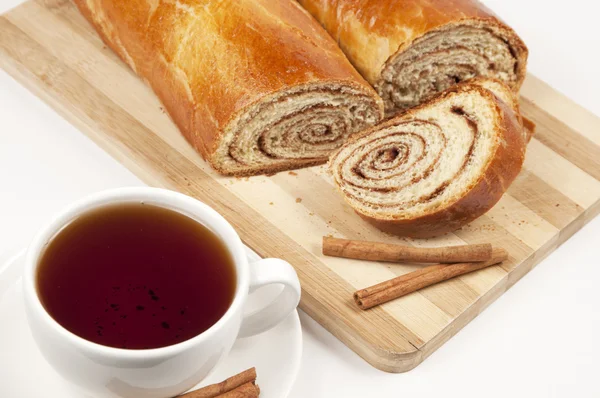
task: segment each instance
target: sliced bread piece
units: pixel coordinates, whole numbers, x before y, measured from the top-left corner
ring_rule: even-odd
[[[496,204],[520,171],[524,160],[525,144],[522,134],[522,127],[512,109],[490,91],[476,84],[467,83],[452,88],[424,104],[355,136],[333,155],[330,161],[330,169],[336,184],[347,201],[360,216],[385,231],[403,236],[420,237],[436,236],[457,229],[485,213]]]
[[[214,169],[223,174],[240,176],[274,172],[325,163],[332,151],[340,147],[350,135],[378,122],[383,114],[383,101],[352,66],[336,43],[314,19],[293,0],[240,0],[230,1],[212,0],[158,1],[136,0],[75,0],[76,5],[106,43],[145,81],[150,85],[183,135]]]
[[[476,0],[300,0],[298,1],[326,28],[358,70],[376,89],[385,102],[386,115],[390,116],[421,103],[456,84],[478,76],[494,77],[506,83],[513,91],[517,92],[525,77],[528,50],[518,35],[487,7]]]

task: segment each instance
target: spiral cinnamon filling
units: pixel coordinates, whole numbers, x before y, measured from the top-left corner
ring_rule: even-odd
[[[341,189],[348,202],[356,209],[361,209],[366,214],[397,219],[408,218],[425,211],[435,210],[448,204],[456,190],[473,185],[490,157],[496,143],[491,134],[494,127],[491,107],[482,112],[478,101],[455,98],[451,105],[438,103],[384,125],[379,129],[345,146],[333,156],[330,164],[336,185]]]
[[[347,86],[329,84],[306,87],[288,91],[260,103],[252,107],[231,124],[232,128],[227,131],[216,153],[228,170],[254,168],[258,170],[268,166],[286,168],[289,162],[293,161],[295,165],[324,163],[330,154],[344,143],[350,135],[372,125],[380,119],[379,108],[371,96]]]
[[[415,106],[457,83],[479,76],[497,78],[513,88],[518,85],[519,60],[517,52],[503,35],[503,31],[496,26],[488,25],[483,21],[465,21],[458,24],[453,24],[431,32],[414,41],[408,48],[401,50],[388,60],[376,85],[377,91],[384,100],[387,115]]]

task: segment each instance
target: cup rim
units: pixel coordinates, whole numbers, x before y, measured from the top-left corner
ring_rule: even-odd
[[[174,356],[191,348],[209,339],[221,330],[242,307],[249,290],[249,271],[248,260],[240,237],[231,225],[217,212],[207,205],[189,196],[171,190],[149,187],[128,187],[105,190],[88,196],[65,207],[37,232],[27,249],[25,259],[25,267],[23,276],[24,294],[29,306],[39,319],[72,345],[92,354],[108,357],[136,360],[158,358]],[[187,340],[169,346],[147,349],[125,349],[102,345],[83,338],[68,330],[54,319],[43,306],[36,288],[36,273],[40,257],[45,247],[60,230],[79,215],[107,205],[121,203],[134,203],[138,201],[162,207],[182,213],[204,224],[219,237],[231,253],[236,271],[237,283],[233,300],[226,312],[218,321],[205,331]]]

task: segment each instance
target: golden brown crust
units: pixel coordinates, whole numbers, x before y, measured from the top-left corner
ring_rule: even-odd
[[[536,124],[530,119],[521,115],[522,123],[527,136],[527,142],[529,142],[535,133],[536,129]]]
[[[474,185],[465,190],[466,194],[462,197],[435,212],[411,219],[384,219],[363,212],[358,209],[354,209],[361,217],[383,231],[396,235],[423,238],[438,236],[455,230],[463,226],[487,212],[497,203],[521,170],[525,153],[525,143],[523,138],[521,125],[514,113],[508,106],[489,91],[477,85],[465,83],[453,87],[430,100],[402,114],[352,137],[346,145],[350,145],[357,140],[376,131],[393,125],[403,120],[410,120],[413,114],[422,108],[429,107],[434,103],[443,101],[448,96],[456,92],[476,90],[495,103],[501,120],[496,127],[502,134],[497,144],[495,152],[485,170]],[[332,156],[332,164],[336,156],[338,152]]]
[[[292,88],[312,85],[318,83],[341,82],[370,96],[376,104],[381,102],[376,94],[355,70],[331,38],[294,0],[241,0],[233,1],[199,0],[74,0],[79,9],[100,34],[103,40],[151,86],[185,137],[210,162],[227,126],[248,107],[267,97]]]
[[[506,99],[500,98],[500,100],[505,100],[505,102],[513,111],[519,123],[523,129],[523,133],[526,143],[529,143],[535,132],[536,126],[534,122],[522,115],[518,98],[518,94],[510,91],[510,89],[502,82],[500,80],[488,77],[476,77],[465,82],[479,85],[485,88],[487,83],[490,82],[506,87],[507,94],[508,98]],[[493,94],[497,94],[493,90],[489,89]]]
[[[513,89],[517,90],[521,85],[525,77],[528,50],[525,45],[512,29],[505,24],[490,10],[475,0],[298,0],[327,30],[339,44],[353,64],[372,85],[377,85],[380,80],[380,74],[386,63],[396,54],[407,48],[412,42],[426,34],[448,25],[455,24],[483,22],[502,31],[513,50],[517,59],[517,81]]]

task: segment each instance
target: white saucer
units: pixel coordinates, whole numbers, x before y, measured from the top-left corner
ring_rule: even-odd
[[[21,398],[53,397],[62,398],[84,398],[81,394],[60,378],[45,361],[39,352],[30,334],[24,311],[22,296],[21,272],[23,267],[24,251],[0,264],[0,397]],[[258,376],[257,381],[261,389],[261,398],[284,398],[289,394],[299,370],[302,351],[302,340],[301,327],[297,311],[294,311],[286,320],[276,327],[260,335],[238,340],[229,355],[210,377],[200,384],[201,386],[221,381],[250,367],[256,367]],[[257,309],[278,293],[277,286],[264,288],[250,295],[248,309]],[[255,261],[259,257],[247,248],[249,260]]]

